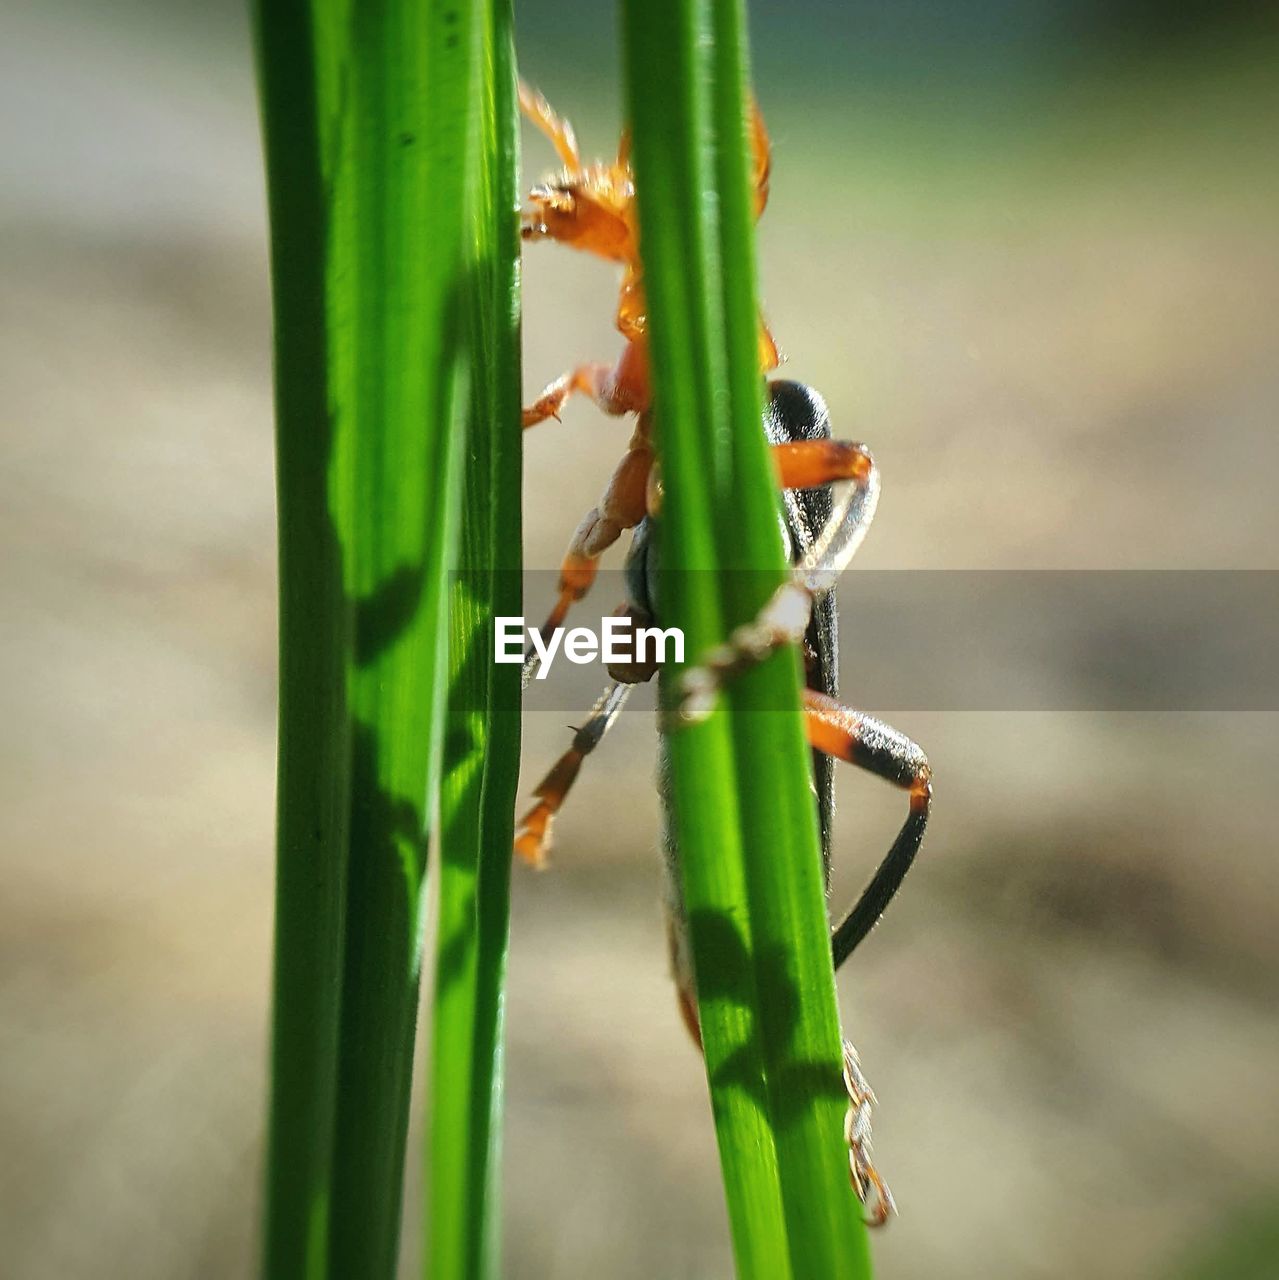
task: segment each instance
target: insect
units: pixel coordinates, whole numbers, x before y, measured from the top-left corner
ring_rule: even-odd
[[[646,307],[639,254],[635,192],[626,133],[613,162],[584,164],[572,126],[556,114],[542,95],[520,82],[520,103],[525,114],[551,141],[565,169],[531,190],[521,226],[524,240],[549,239],[621,264],[623,271],[615,322],[626,343],[616,364],[588,363],[575,367],[552,382],[523,414],[524,429],[556,417],[572,394],[585,394],[608,416],[636,415],[636,425],[627,449],[595,508],[586,514],[572,536],[561,565],[557,598],[542,631],[561,625],[572,604],[586,595],[595,579],[600,556],[646,515],[653,465]],[[753,179],[758,217],[768,200],[771,145],[758,109],[752,111]],[[766,373],[779,363],[778,349],[761,317],[759,343],[761,372]]]
[[[791,576],[753,621],[737,629],[727,643],[683,670],[677,681],[677,704],[662,726],[668,734],[708,716],[724,684],[784,645],[800,645],[805,659],[804,719],[810,744],[825,877],[829,888],[832,852],[833,762],[840,759],[870,771],[908,792],[908,816],[875,874],[832,933],[833,964],[838,968],[876,924],[910,868],[924,835],[931,803],[931,771],[922,749],[890,726],[837,701],[838,621],[832,587],[866,535],[878,502],[879,478],[873,459],[863,445],[833,439],[828,409],[819,393],[794,381],[770,381],[763,424],[781,483]],[[655,533],[660,517],[660,492],[654,477],[642,287],[634,221],[634,193],[625,138],[615,163],[583,167],[571,127],[558,118],[541,96],[522,86],[524,112],[551,138],[567,168],[557,178],[533,190],[524,224],[525,238],[552,238],[609,257],[625,266],[617,323],[628,343],[616,366],[584,365],[554,382],[525,414],[526,427],[555,414],[571,392],[585,391],[609,413],[639,415],[631,445],[599,504],[583,521],[569,546],[549,627],[559,625],[570,606],[590,589],[600,553],[628,528],[634,530],[626,562],[627,612],[639,625],[661,624],[660,565]],[[560,810],[587,756],[596,749],[636,685],[653,677],[656,663],[610,665],[609,684],[564,753],[534,790],[535,803],[522,818],[515,851],[534,866],[544,863],[553,816]],[[851,1180],[872,1225],[882,1224],[894,1211],[893,1197],[871,1161],[871,1109],[875,1101],[850,1042],[844,1041],[843,1077],[849,1100],[845,1129]],[[665,810],[665,897],[670,955],[682,1016],[694,1041],[701,1045],[695,991],[664,750],[658,767]],[[756,109],[753,128],[757,212],[767,202],[769,139]],[[777,362],[776,347],[761,320],[760,360],[765,375]]]

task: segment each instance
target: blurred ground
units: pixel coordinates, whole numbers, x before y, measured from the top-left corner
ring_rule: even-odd
[[[0,1274],[27,1278],[229,1276],[252,1270],[260,1157],[270,922],[274,704],[274,547],[264,229],[248,42],[239,11],[133,6],[111,19],[56,6],[14,6],[0,53],[0,544],[0,876]],[[1277,567],[1274,315],[1279,301],[1273,86],[1261,56],[1213,49],[1154,67],[1104,64],[1000,97],[936,85],[861,93],[764,70],[758,87],[776,137],[775,185],[761,241],[767,310],[797,376],[823,389],[842,428],[872,443],[884,474],[885,500],[858,564],[879,568]],[[881,1097],[876,1150],[903,1214],[876,1242],[881,1275],[898,1277],[1274,1275],[1273,1254],[1247,1268],[1279,1214],[1278,864],[1269,799],[1279,748],[1274,715],[969,713],[896,716],[930,751],[939,785],[934,828],[909,890],[842,980],[845,1019]],[[559,824],[554,874],[516,874],[509,1016],[505,1271],[515,1277],[727,1275],[725,1225],[701,1069],[674,1014],[658,910],[651,725],[626,716]],[[579,405],[528,441],[529,564],[548,568],[615,461],[625,430]],[[527,256],[526,377],[531,392],[575,358],[613,353],[609,270],[548,249]],[[838,903],[849,899],[899,818],[897,798],[854,776],[843,780]],[[527,72],[577,119],[588,152],[614,145],[608,85],[564,71],[543,44],[527,55]],[[536,714],[526,730],[530,777],[562,748],[564,715]],[[530,138],[530,177],[551,158]]]

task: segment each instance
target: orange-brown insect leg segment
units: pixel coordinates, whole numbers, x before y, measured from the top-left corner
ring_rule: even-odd
[[[767,324],[761,315],[760,322],[760,329],[758,342],[760,366],[761,373],[768,373],[777,368],[781,362],[782,356],[775,339]]]
[[[565,402],[574,394],[586,394],[604,413],[614,416],[641,411],[648,406],[640,401],[638,390],[626,375],[630,371],[624,366],[625,354],[617,366],[595,363],[579,366],[550,383],[533,404],[522,411],[522,426],[526,429],[552,418],[558,419]]]
[[[586,722],[576,731],[570,749],[562,755],[534,790],[537,803],[523,816],[514,845],[515,852],[533,867],[545,867],[552,820],[561,807],[578,775],[583,762],[599,743],[616,718],[630,693],[632,686],[615,683],[608,687],[593,708]]]
[[[522,426],[526,429],[552,418],[558,419],[565,402],[575,393],[585,394],[594,398],[606,388],[613,371],[611,366],[600,364],[589,364],[577,367],[562,375],[547,386],[535,402],[522,410]]]
[[[752,99],[751,108],[751,136],[753,167],[752,172],[752,181],[755,193],[756,216],[761,215],[768,201],[771,170],[771,142],[758,103]]]
[[[857,549],[873,519],[878,493],[878,477],[873,458],[862,445],[826,438],[774,444],[771,449],[783,488],[804,489],[835,486],[830,518],[796,566],[790,581],[781,586],[754,621],[736,629],[727,642],[704,656],[700,665],[686,668],[679,677],[681,699],[673,715],[672,727],[704,720],[713,709],[718,692],[727,680],[762,661],[779,646],[802,641],[810,618],[812,601],[833,589],[837,579]]]
[[[844,441],[819,439],[785,443],[774,446],[774,455],[784,488],[801,489],[832,485],[832,508],[829,520],[796,566],[797,580],[816,597],[830,591],[864,539],[874,517],[879,495],[879,476],[872,457],[863,445]]]
[[[551,142],[562,162],[569,169],[576,172],[582,169],[582,161],[573,127],[555,112],[543,95],[521,79],[519,83],[519,96],[520,106],[524,114]]]
[[[571,605],[584,597],[595,581],[600,556],[618,540],[623,532],[638,525],[645,515],[648,479],[654,463],[651,446],[637,433],[630,448],[618,465],[597,506],[587,513],[575,531],[561,565],[557,601],[541,631],[544,640],[563,622]],[[536,667],[536,653],[531,649],[525,660],[525,680],[530,679]]]
[[[598,569],[598,556],[588,556],[577,550],[582,531],[599,515],[593,510],[580,525],[561,564],[556,602],[539,630],[544,645],[558,626],[562,626],[571,606],[586,595],[594,583]],[[532,679],[541,663],[536,647],[531,647],[525,652],[522,676],[525,687]]]
[[[594,583],[598,568],[598,556],[588,556],[574,549],[577,544],[577,535],[561,564],[557,600],[541,629],[544,640],[557,627],[562,625],[571,605],[580,600],[587,594]]]
[[[814,749],[867,770],[909,792],[909,813],[894,843],[853,907],[832,933],[833,961],[837,969],[877,923],[908,871],[921,844],[929,816],[932,792],[930,767],[923,750],[903,734],[871,716],[848,707],[822,693],[809,689],[804,692],[805,723],[809,740]]]
[[[840,481],[851,481],[863,485],[869,482],[875,465],[869,452],[861,444],[831,439],[815,439],[772,445],[772,453],[783,488],[801,490],[821,487]]]
[[[552,218],[558,222],[572,218],[576,210],[577,202],[572,194],[547,187],[535,188],[529,197],[532,207],[522,211],[520,230],[521,240],[557,239],[557,229],[547,219]]]
[[[698,1050],[702,1052],[703,1048],[700,1024],[695,995],[690,991],[682,987],[677,989],[677,997],[680,1014],[685,1027]]]

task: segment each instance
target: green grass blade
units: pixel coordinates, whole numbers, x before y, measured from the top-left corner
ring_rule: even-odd
[[[426,1275],[436,1280],[497,1274],[499,1209],[497,1195],[501,1089],[502,999],[507,945],[514,800],[519,767],[520,667],[492,662],[493,616],[520,614],[521,488],[520,362],[518,317],[517,114],[510,0],[496,0],[487,8],[482,53],[480,169],[474,227],[478,311],[471,316],[471,396],[459,566],[450,604],[450,698],[442,795],[438,942],[429,1118]]]
[[[799,675],[796,654],[782,652],[734,684],[710,722],[671,737],[672,783],[710,1084],[738,1270],[741,1277],[864,1277],[870,1273],[864,1234],[843,1148],[838,1019],[808,759],[798,712]],[[656,420],[666,495],[661,528],[663,568],[663,621],[684,628],[689,659],[723,641],[733,627],[752,618],[784,575],[776,487],[761,428],[752,211],[746,153],[744,21],[740,0],[629,0],[625,7],[628,79],[652,353]]]
[[[345,701],[350,619],[342,579],[342,555],[328,499],[327,478],[334,438],[325,377],[330,339],[325,320],[327,208],[320,156],[319,91],[306,9],[277,7],[259,15],[259,61],[271,224],[271,268],[275,307],[276,424],[280,586],[277,859],[272,1061],[264,1261],[267,1276],[324,1275],[332,1162],[348,821],[349,719]]]
[[[427,823],[437,785],[442,732],[447,574],[454,536],[461,389],[457,317],[470,282],[466,227],[481,13],[478,3],[395,0],[259,0],[257,17],[272,234],[281,566],[281,715],[275,1012],[265,1265],[270,1276],[390,1276],[395,1266],[418,977]]]

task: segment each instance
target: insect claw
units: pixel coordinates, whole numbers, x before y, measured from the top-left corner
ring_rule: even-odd
[[[525,654],[521,675],[521,684],[522,690],[526,690],[540,668],[540,660],[535,651]]]
[[[876,1100],[862,1072],[856,1048],[846,1039],[843,1043],[843,1080],[850,1099],[844,1122],[844,1137],[849,1150],[849,1167],[851,1184],[865,1210],[864,1221],[871,1227],[882,1226],[896,1211],[896,1205],[891,1192],[877,1171],[871,1159],[871,1111]]]
[[[895,1201],[890,1190],[872,1166],[867,1165],[865,1171],[866,1181],[874,1192],[873,1200],[867,1201],[867,1197],[863,1196],[863,1204],[868,1206],[864,1221],[868,1227],[875,1228],[885,1225],[889,1218],[897,1212]]]

